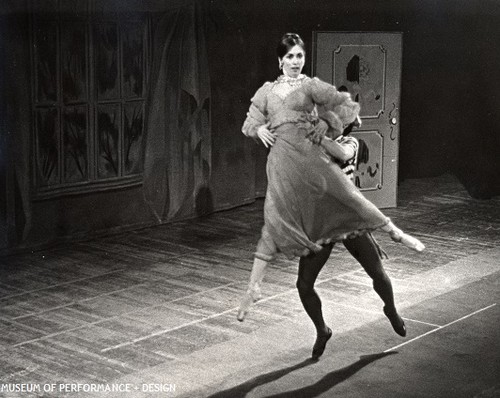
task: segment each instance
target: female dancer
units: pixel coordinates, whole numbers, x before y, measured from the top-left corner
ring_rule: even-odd
[[[265,221],[255,255],[249,286],[240,306],[238,319],[242,321],[251,303],[260,297],[260,284],[268,261],[272,260],[278,251],[290,257],[298,256],[304,257],[312,253],[319,253],[332,242],[343,240],[350,235],[379,228],[389,233],[392,238],[418,251],[423,250],[423,245],[417,240],[401,231],[369,201],[359,191],[342,171],[336,162],[331,161],[324,151],[328,141],[315,145],[308,137],[311,133],[317,120],[312,113],[316,106],[331,129],[339,131],[356,119],[359,113],[359,105],[351,99],[348,93],[338,92],[335,87],[316,78],[310,78],[301,74],[305,59],[304,43],[297,34],[286,34],[280,42],[277,49],[280,66],[284,72],[274,83],[265,83],[254,96],[242,130],[245,135],[258,139],[267,147],[271,147],[267,165],[268,186],[264,208]],[[309,273],[308,267],[304,266],[305,273]],[[324,331],[318,330],[318,337]]]

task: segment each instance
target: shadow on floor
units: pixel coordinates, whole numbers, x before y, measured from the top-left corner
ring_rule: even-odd
[[[372,354],[360,356],[359,360],[349,366],[330,372],[317,382],[311,385],[293,390],[266,396],[268,398],[296,398],[303,397],[312,398],[328,391],[336,385],[341,383],[349,378],[366,366],[377,360],[389,355],[398,353],[393,351],[392,352]],[[308,359],[295,365],[271,372],[258,376],[244,383],[209,396],[208,398],[243,398],[254,389],[260,386],[273,382],[294,371],[318,362],[311,359]]]

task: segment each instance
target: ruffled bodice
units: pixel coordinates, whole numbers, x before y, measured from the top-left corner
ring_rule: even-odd
[[[334,86],[332,86],[315,78],[304,77],[300,83],[287,90],[282,89],[290,85],[287,81],[283,82],[279,79],[274,82],[266,82],[256,93],[252,99],[250,108],[243,126],[242,131],[245,135],[255,138],[257,129],[262,125],[270,122],[270,128],[276,128],[285,123],[305,122],[311,119],[315,105],[322,105],[327,103],[337,92]]]
[[[270,248],[274,247],[288,256],[301,255],[320,250],[322,243],[344,239],[348,234],[361,230],[370,230],[386,223],[385,217],[377,214],[364,204],[362,196],[336,163],[324,154],[320,146],[313,144],[307,137],[307,132],[317,117],[315,112],[333,128],[341,129],[343,121],[339,116],[343,110],[346,116],[349,110],[356,117],[360,106],[353,102],[348,93],[339,93],[335,87],[318,79],[305,77],[292,83],[279,80],[266,83],[254,94],[242,131],[247,136],[257,138],[257,131],[260,126],[269,123],[269,129],[274,132],[276,139],[268,154],[267,171],[268,182],[264,210],[265,223],[261,240],[266,241],[265,247]],[[261,250],[260,255],[272,256],[274,249]]]

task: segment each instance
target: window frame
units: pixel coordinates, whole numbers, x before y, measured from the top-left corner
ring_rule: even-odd
[[[128,13],[127,15],[115,13],[98,14],[91,10],[92,4],[90,0],[79,0],[79,9],[64,14],[60,11],[64,1],[46,10],[36,10],[36,0],[33,0],[30,16],[31,89],[32,127],[31,135],[32,141],[31,149],[32,190],[34,200],[48,199],[66,195],[74,195],[135,187],[143,184],[144,162],[142,148],[145,132],[146,104],[148,93],[149,74],[151,63],[151,16],[147,13]],[[62,61],[63,48],[61,35],[65,25],[72,22],[78,22],[85,26],[85,52],[86,98],[66,101],[63,96]],[[65,182],[64,124],[63,113],[76,106],[85,108],[86,128],[86,176],[82,181]],[[119,93],[116,98],[103,100],[98,98],[96,53],[98,48],[94,45],[97,27],[101,24],[114,24],[117,32],[117,40],[118,74],[117,81]],[[56,67],[56,101],[39,101],[38,87],[37,54],[35,49],[37,28],[39,23],[56,23]],[[98,108],[113,103],[119,110],[120,117],[117,148],[118,166],[118,175],[99,178],[99,147]],[[42,185],[39,178],[38,114],[43,109],[56,110],[57,146],[57,183]],[[124,89],[124,36],[125,26],[137,23],[142,30],[142,96],[126,97]],[[139,170],[125,176],[124,148],[126,104],[136,103],[142,112],[141,138],[136,147]]]

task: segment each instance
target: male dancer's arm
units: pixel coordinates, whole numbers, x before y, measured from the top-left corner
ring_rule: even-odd
[[[321,141],[321,146],[325,149],[328,154],[340,163],[344,163],[355,157],[357,147],[348,143],[343,143],[332,139],[328,137],[324,137]]]

